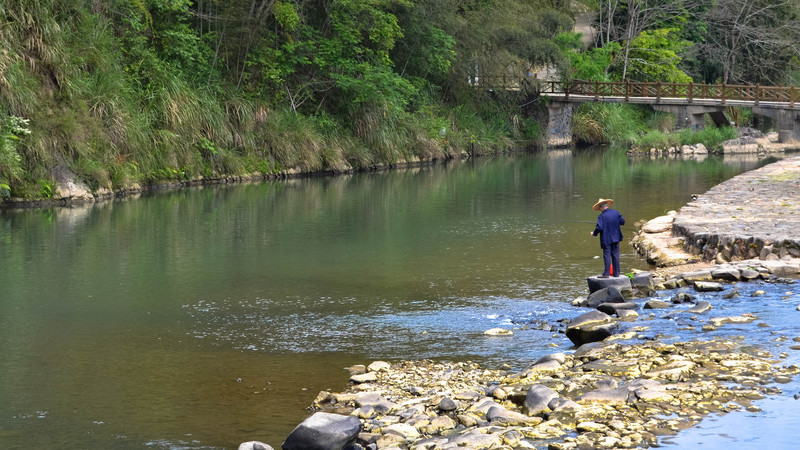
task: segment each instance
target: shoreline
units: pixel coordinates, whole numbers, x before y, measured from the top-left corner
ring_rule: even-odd
[[[331,170],[317,171],[306,171],[296,168],[287,169],[276,173],[255,173],[239,175],[223,175],[213,178],[197,178],[179,181],[166,181],[145,185],[134,184],[133,186],[113,191],[104,187],[92,193],[90,188],[80,181],[75,181],[78,177],[61,166],[54,167],[53,172],[58,180],[56,186],[56,197],[48,199],[38,199],[32,200],[16,197],[0,200],[0,211],[5,209],[9,210],[59,206],[66,207],[89,204],[128,198],[136,198],[148,192],[165,191],[175,191],[187,188],[229,184],[254,183],[277,180],[335,176],[357,173],[368,173],[420,167],[466,161],[473,158],[511,154],[532,151],[525,148],[513,148],[495,155],[473,154],[463,151],[460,156],[425,160],[400,160],[391,164],[376,164],[366,168],[357,170],[353,169],[339,172]]]

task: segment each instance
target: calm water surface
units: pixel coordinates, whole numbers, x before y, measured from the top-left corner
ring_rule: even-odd
[[[58,447],[68,448],[236,448],[240,442],[257,438],[276,447],[308,413],[305,409],[321,389],[342,390],[347,384],[346,366],[382,359],[469,360],[520,367],[555,348],[569,350],[569,341],[545,331],[519,330],[512,339],[484,339],[484,329],[575,316],[568,302],[585,291],[585,278],[602,270],[597,239],[588,236],[597,214],[590,209],[599,197],[612,198],[629,223],[623,229],[628,240],[638,220],[653,218],[688,202],[691,196],[764,161],[709,158],[702,161],[630,160],[618,151],[580,150],[523,154],[396,171],[166,192],[83,207],[0,212],[0,448]],[[622,248],[622,269],[647,268],[626,242]]]

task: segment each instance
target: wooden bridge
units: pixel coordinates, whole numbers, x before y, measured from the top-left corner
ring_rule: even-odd
[[[568,82],[552,81],[540,81],[539,95],[549,99],[548,144],[557,146],[571,143],[571,117],[575,106],[581,103],[592,102],[646,104],[657,110],[676,114],[676,128],[703,129],[705,114],[709,114],[717,126],[730,124],[724,113],[726,107],[742,107],[751,108],[755,114],[770,117],[775,120],[781,142],[800,142],[800,87],[759,86],[744,85],[644,82],[604,82],[573,80]]]

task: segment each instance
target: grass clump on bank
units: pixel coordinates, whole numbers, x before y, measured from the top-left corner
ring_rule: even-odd
[[[736,138],[736,130],[732,127],[719,127],[710,126],[701,130],[682,129],[674,132],[674,117],[670,114],[654,111],[650,108],[636,105],[620,104],[587,103],[582,105],[573,117],[573,132],[576,142],[587,144],[621,144],[643,149],[676,147],[701,143],[711,150],[721,150],[723,141]]]

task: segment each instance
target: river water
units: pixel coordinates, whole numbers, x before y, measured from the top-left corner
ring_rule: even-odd
[[[291,430],[309,414],[305,409],[321,389],[344,390],[349,376],[344,367],[378,360],[431,359],[524,366],[542,354],[571,348],[567,338],[531,328],[508,339],[484,339],[482,331],[497,326],[513,327],[577,315],[568,302],[585,291],[585,278],[602,270],[598,241],[588,235],[597,214],[590,208],[600,197],[613,198],[626,219],[625,238],[631,238],[636,222],[665,214],[722,181],[766,162],[759,159],[629,160],[622,151],[590,149],[519,154],[392,171],[161,192],[89,206],[0,212],[0,448],[236,448],[240,442],[257,439],[278,447]],[[622,246],[622,270],[648,269],[626,241]],[[771,301],[780,302],[786,286],[768,287]],[[797,324],[783,325],[797,334]],[[773,345],[767,332],[763,343]]]

